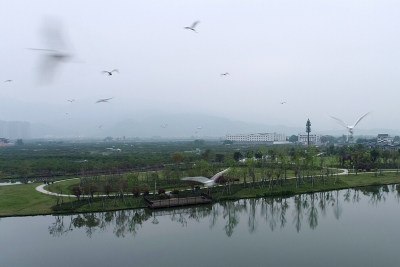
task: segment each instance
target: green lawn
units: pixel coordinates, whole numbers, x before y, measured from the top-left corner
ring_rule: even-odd
[[[75,186],[79,186],[81,180],[77,179],[73,179],[75,180],[71,180],[53,184],[51,184],[45,187],[46,190],[56,193],[69,194],[73,194],[71,189]],[[157,188],[162,188],[168,191],[176,189],[180,190],[188,188],[183,186],[183,182],[181,186],[173,185],[169,185],[157,186]],[[258,168],[255,170],[256,180],[260,181],[262,178],[261,170]],[[141,184],[146,183],[146,181],[144,173],[140,173],[139,179]],[[287,177],[292,177],[295,175],[293,170],[287,170]],[[100,177],[100,179],[103,183],[106,180],[107,176],[105,175]],[[133,186],[129,183],[128,193],[131,193]],[[152,192],[154,183],[150,181],[149,185]],[[99,188],[100,192],[98,193],[103,194],[103,189],[101,185]],[[247,177],[247,182],[251,182],[252,177]],[[245,182],[242,177],[239,182]],[[162,176],[158,179],[163,180]],[[282,172],[282,178],[284,175]]]
[[[66,181],[65,181],[48,185],[44,189],[48,190],[48,191],[57,193],[68,194],[72,195],[72,188],[75,186],[79,186],[80,182],[80,179],[74,179]]]
[[[261,187],[257,185],[253,187],[249,183],[249,186],[245,188],[241,185],[232,186],[232,193],[230,194],[223,193],[218,191],[213,195],[214,199],[222,200],[227,199],[236,199],[258,197],[278,196],[287,195],[316,192],[359,187],[375,185],[394,184],[400,183],[400,174],[394,173],[382,173],[381,175],[369,174],[364,174],[355,175],[355,174],[336,176],[330,177],[323,182],[321,178],[317,178],[315,183],[313,186],[309,178],[304,179],[300,186],[296,186],[296,181],[293,179],[285,181],[283,186],[275,185],[271,187],[267,186]]]
[[[342,180],[350,187],[365,186],[369,185],[388,184],[400,183],[400,173],[387,173],[383,172],[382,174],[365,173],[356,175],[355,174],[339,176],[341,180]]]
[[[51,207],[56,204],[56,197],[52,196],[46,195],[35,190],[35,188],[41,183],[33,183],[31,184],[25,184],[5,186],[0,186],[0,216],[8,216],[29,215],[48,214],[52,213]]]
[[[66,197],[62,198],[64,204],[55,210],[53,208],[57,202],[57,197],[46,195],[36,191],[35,189],[40,183],[25,184],[0,187],[0,216],[38,215],[43,214],[50,214],[60,212],[89,212],[111,210],[135,208],[140,208],[146,206],[141,198],[134,198],[130,196],[124,199],[116,197],[106,198],[105,197],[90,201],[87,199],[77,202],[75,198],[70,198]],[[232,191],[229,195],[223,187],[213,188],[212,196],[216,200],[238,199],[243,198],[275,196],[286,196],[296,194],[316,192],[373,185],[394,184],[400,184],[400,174],[395,173],[369,174],[364,174],[355,175],[355,174],[330,177],[324,181],[320,178],[316,178],[316,181],[313,187],[309,178],[304,179],[300,186],[296,186],[296,180],[287,180],[283,186],[274,185],[273,187],[257,185],[253,187],[250,183],[246,188],[241,184],[236,184],[231,186]],[[60,186],[63,190],[63,193],[67,193],[70,187],[78,183],[80,180],[70,180],[72,181],[62,182]],[[53,184],[47,187],[54,187],[58,184]],[[59,202],[62,199],[58,198]]]

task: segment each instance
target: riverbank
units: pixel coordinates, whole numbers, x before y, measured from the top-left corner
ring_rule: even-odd
[[[32,183],[30,184],[23,184],[4,186],[0,187],[0,217],[11,216],[19,216],[42,215],[47,215],[53,213],[52,207],[56,204],[56,197],[44,194],[43,194],[35,190],[39,183]]]
[[[125,196],[99,197],[92,200],[88,198],[78,201],[72,197],[65,197],[47,195],[35,190],[39,183],[25,184],[2,187],[0,187],[0,217],[41,215],[71,213],[88,212],[96,212],[147,207],[141,198],[135,198],[132,196]],[[303,180],[300,186],[296,186],[296,181],[292,179],[283,182],[282,186],[276,185],[272,186],[259,184],[253,185],[249,182],[245,187],[242,183],[224,187],[213,188],[211,194],[215,201],[234,200],[245,198],[249,198],[272,197],[277,196],[284,197],[299,194],[368,186],[379,185],[396,184],[400,183],[400,174],[391,172],[385,173],[378,175],[371,173],[364,173],[356,175],[348,175],[334,176],[323,179],[317,177],[313,186],[311,180],[307,178]],[[199,193],[208,189],[201,189]]]

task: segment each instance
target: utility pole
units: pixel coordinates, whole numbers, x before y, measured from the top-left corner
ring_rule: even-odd
[[[309,147],[310,143],[310,140],[309,135],[311,131],[311,123],[309,119],[308,119],[306,124],[307,140],[307,144]]]

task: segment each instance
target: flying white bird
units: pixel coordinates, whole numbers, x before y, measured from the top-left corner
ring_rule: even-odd
[[[72,54],[68,51],[68,47],[63,36],[63,31],[62,26],[60,22],[56,20],[50,20],[45,23],[41,33],[43,34],[42,38],[46,44],[46,48],[28,48],[31,50],[42,51],[42,57],[41,62],[39,68],[40,73],[39,80],[41,82],[50,82],[53,78],[57,70],[62,63],[67,61],[72,58]]]
[[[163,128],[167,128],[168,126],[168,124],[162,124],[161,127]]]
[[[75,101],[75,99],[67,99],[67,101],[71,103]]]
[[[7,79],[9,80],[5,80],[4,82],[12,82],[14,80]]]
[[[201,21],[196,21],[190,26],[184,27],[184,29],[191,30],[192,30],[192,31],[197,33],[197,31],[195,29],[196,25]]]
[[[103,74],[108,74],[108,76],[112,76],[114,72],[119,73],[119,70],[118,69],[114,69],[111,71],[102,71]]]
[[[353,131],[354,129],[363,118],[367,116],[370,112],[368,112],[359,118],[354,124],[355,125],[349,125],[345,123],[345,122],[338,118],[331,116],[330,117],[335,120],[341,125],[347,129],[349,133],[347,137],[347,141],[349,141],[349,136],[352,140],[353,134],[354,132]]]
[[[216,184],[216,180],[229,170],[231,168],[228,168],[224,170],[220,172],[219,172],[212,177],[210,178],[205,177],[201,176],[195,177],[187,177],[180,179],[183,181],[193,181],[203,183],[205,187],[211,187],[215,185]]]
[[[110,100],[114,98],[108,98],[104,99],[100,99],[94,103],[99,103],[103,102],[108,103],[109,99]]]
[[[280,102],[280,104],[286,104],[286,101],[282,101],[284,102]]]
[[[29,48],[30,50],[43,51],[44,53],[42,57],[42,59],[40,67],[41,75],[41,79],[42,81],[47,79],[51,81],[54,75],[54,74],[61,62],[65,62],[71,58],[72,57],[70,54],[60,50],[51,49],[47,49]]]
[[[227,72],[220,74],[222,76],[226,76],[231,75]]]

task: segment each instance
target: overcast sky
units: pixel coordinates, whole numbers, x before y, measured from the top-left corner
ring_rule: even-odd
[[[400,15],[400,1],[338,0],[324,1],[318,0],[202,1],[102,0],[84,1],[14,0],[3,3],[0,10],[0,65],[0,120],[24,120],[36,122],[46,121],[45,114],[54,119],[56,106],[60,110],[59,119],[64,119],[64,113],[79,113],[87,119],[114,116],[137,116],[144,111],[164,113],[201,113],[250,122],[303,127],[308,117],[319,130],[341,129],[328,115],[341,118],[349,124],[368,111],[373,111],[359,126],[363,128],[383,128],[400,129],[399,103],[400,97]],[[58,64],[52,81],[40,82],[44,72],[40,67],[47,52],[32,50],[26,48],[63,49],[74,56],[67,61]],[[43,32],[54,27],[62,37],[63,45],[52,44]],[[183,29],[197,20],[201,22],[196,26],[197,33]],[[100,71],[117,69],[121,72],[108,77]],[[110,103],[94,104],[98,99],[114,97]],[[224,72],[229,72],[230,76],[220,77]],[[77,99],[73,104],[66,99]],[[9,78],[14,82],[2,82]]]

